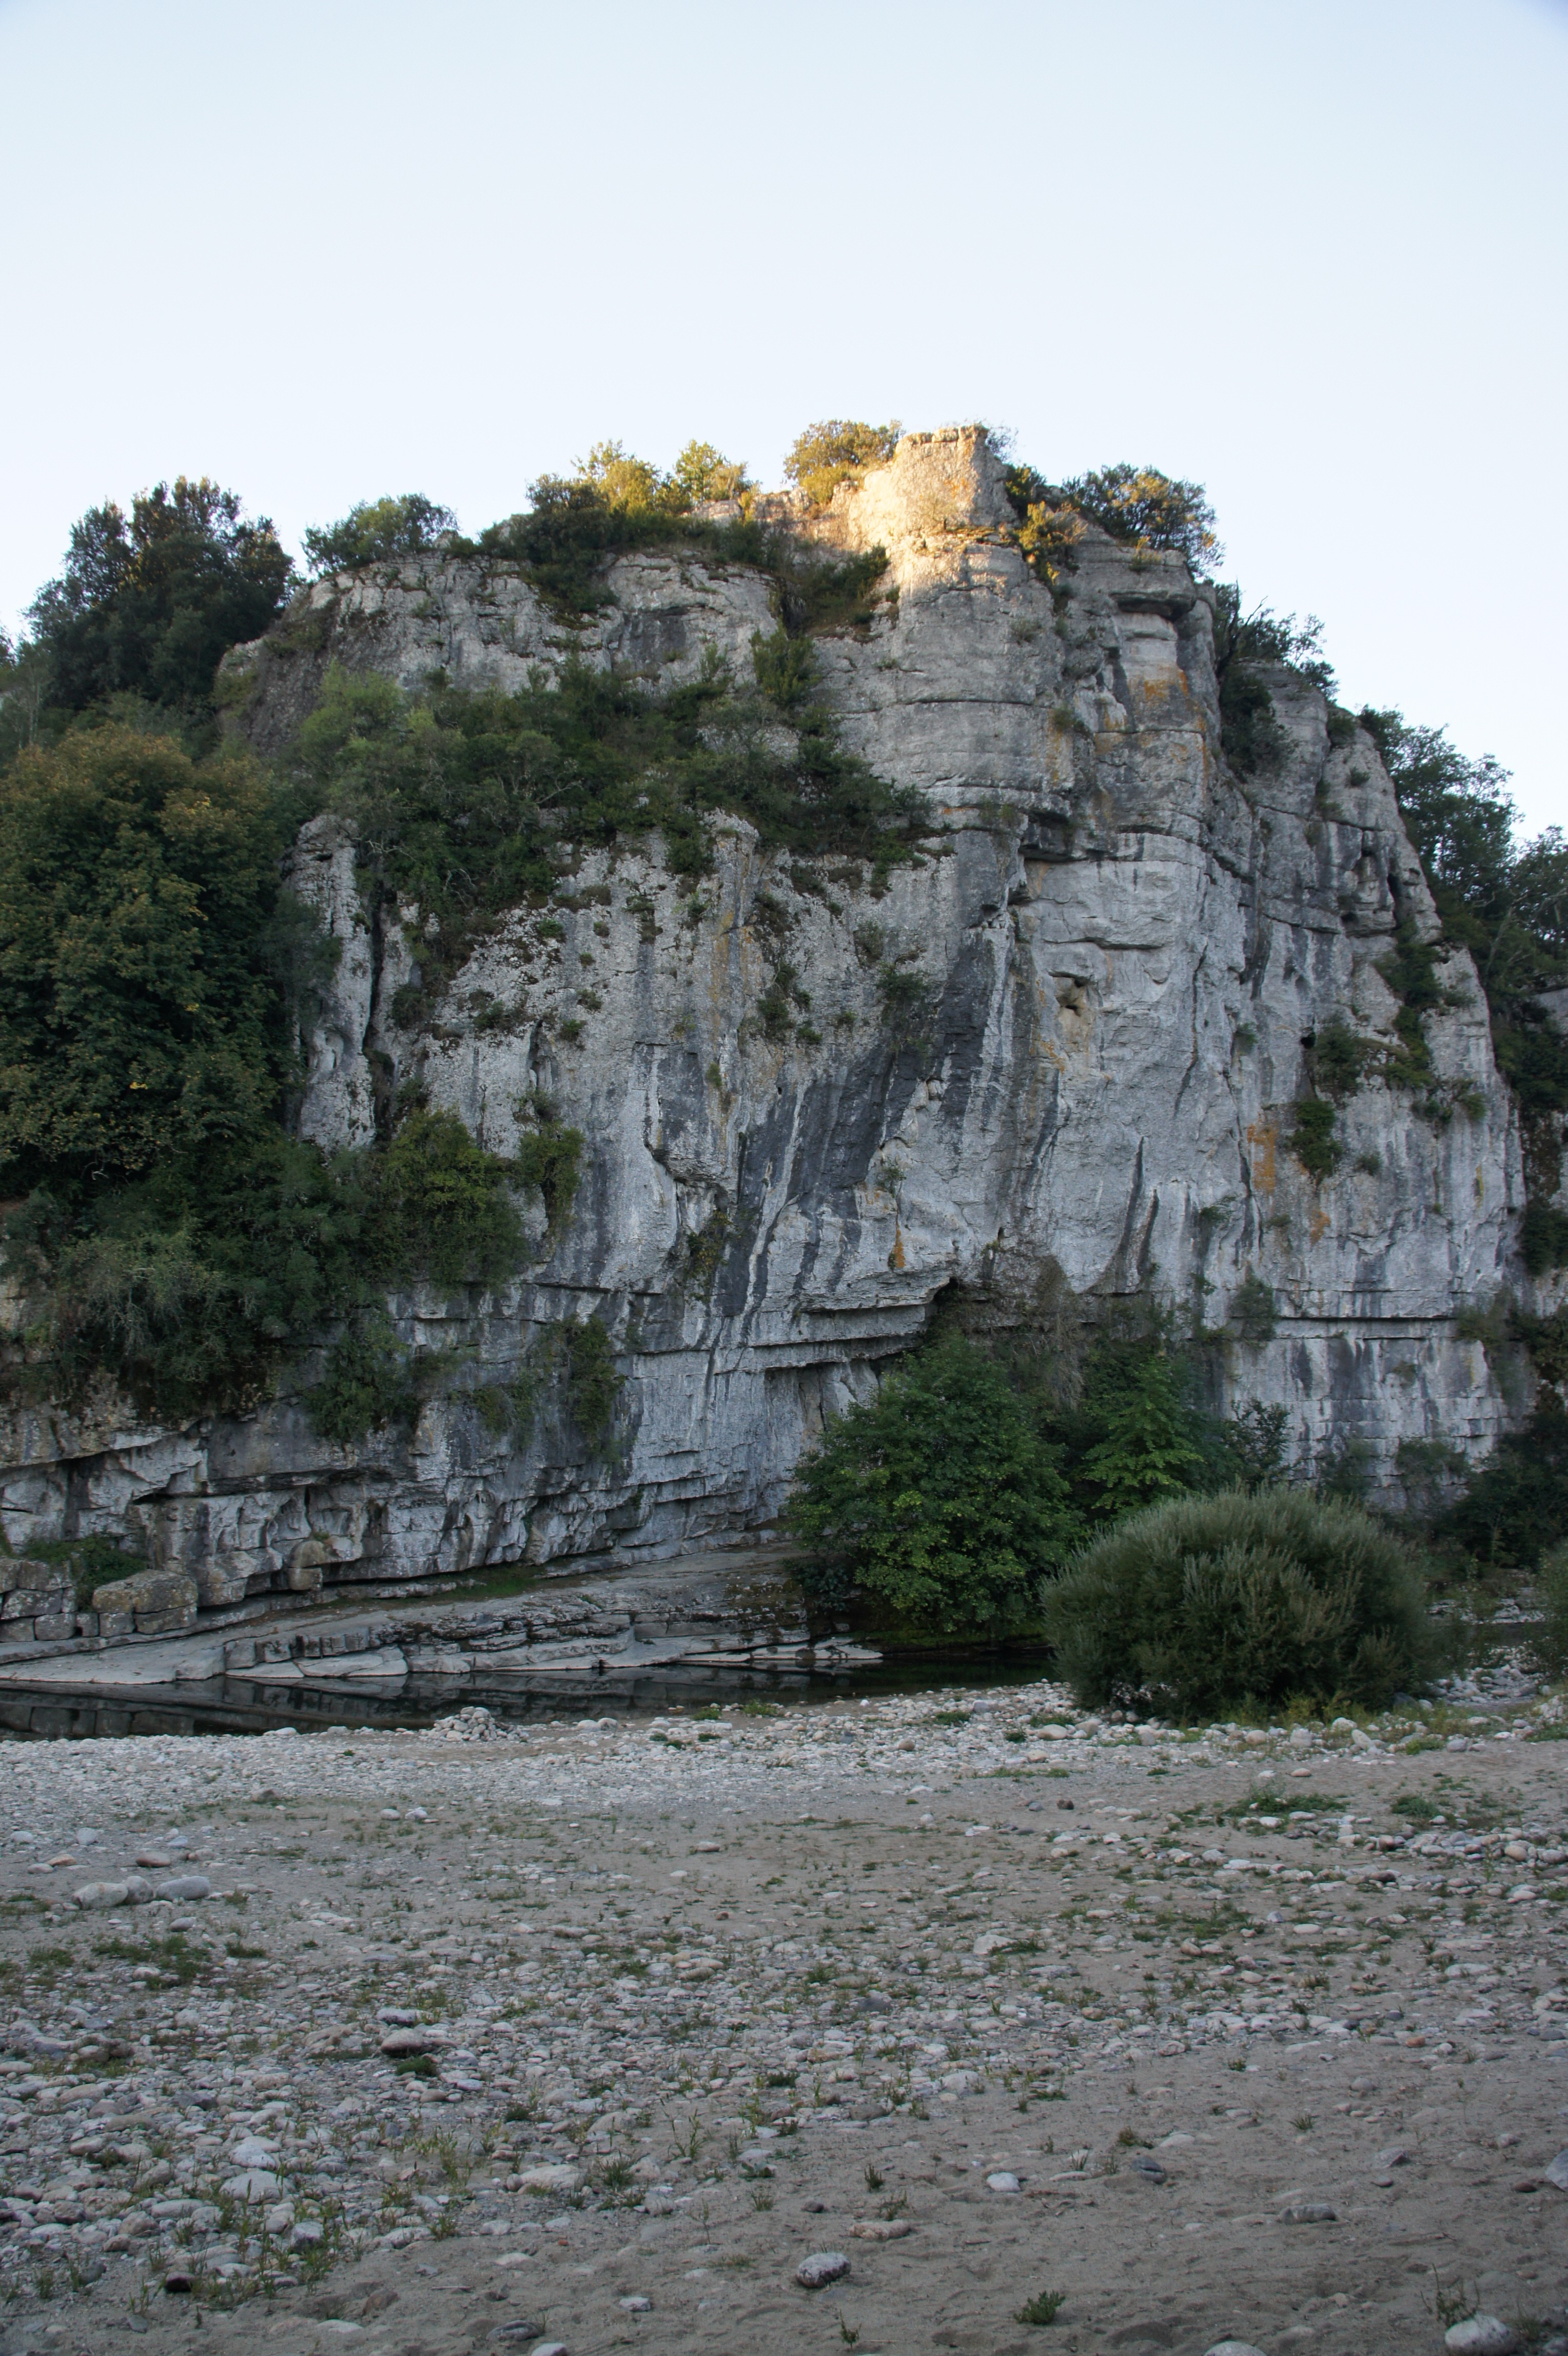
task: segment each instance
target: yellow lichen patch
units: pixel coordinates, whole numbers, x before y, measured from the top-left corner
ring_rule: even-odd
[[[1278,1134],[1276,1125],[1270,1120],[1251,1125],[1246,1131],[1247,1141],[1254,1154],[1252,1182],[1255,1191],[1271,1195],[1276,1186]]]

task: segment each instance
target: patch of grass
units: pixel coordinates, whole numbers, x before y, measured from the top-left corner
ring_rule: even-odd
[[[1015,2320],[1024,2325],[1040,2328],[1051,2327],[1066,2300],[1066,2293],[1049,2291],[1029,2297],[1015,2313]]]

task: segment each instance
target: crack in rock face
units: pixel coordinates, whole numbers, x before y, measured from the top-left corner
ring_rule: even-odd
[[[1105,1298],[1148,1289],[1238,1323],[1223,1376],[1234,1405],[1283,1406],[1297,1461],[1355,1443],[1384,1483],[1404,1439],[1484,1450],[1510,1419],[1481,1346],[1455,1334],[1457,1309],[1523,1278],[1512,1257],[1522,1185],[1518,1129],[1467,955],[1438,949],[1443,1001],[1425,1020],[1433,1071],[1471,1109],[1435,1124],[1374,1073],[1336,1111],[1343,1166],[1315,1178],[1290,1145],[1314,1030],[1337,1022],[1391,1046],[1400,1004],[1380,972],[1400,928],[1435,942],[1438,921],[1375,746],[1295,672],[1269,673],[1282,750],[1267,773],[1242,780],[1221,759],[1209,590],[1174,554],[1140,555],[1089,525],[1053,590],[1029,570],[983,434],[914,434],[815,519],[779,498],[768,515],[846,553],[880,545],[889,561],[868,619],[815,639],[818,691],[845,748],[928,802],[930,831],[918,856],[877,874],[865,861],[769,850],[740,817],[709,823],[712,868],[695,891],[653,838],[576,850],[558,907],[506,912],[404,1029],[395,1015],[418,971],[419,911],[368,917],[350,831],[332,816],[302,830],[290,871],[341,950],[313,1036],[298,1128],[327,1148],[368,1141],[383,1106],[411,1084],[499,1155],[515,1156],[541,1100],[585,1142],[569,1215],[526,1190],[532,1258],[494,1290],[413,1288],[388,1303],[398,1337],[463,1368],[428,1392],[413,1426],[347,1445],[320,1440],[289,1384],[249,1414],[164,1430],[107,1407],[7,1419],[3,1526],[16,1555],[70,1528],[134,1532],[158,1569],[177,1569],[182,1621],[273,1590],[461,1572],[487,1563],[645,1558],[771,1526],[803,1447],[925,1328],[937,1295],[956,1282]],[[231,659],[238,727],[263,750],[288,744],[334,659],[416,689],[437,663],[457,688],[511,687],[635,658],[655,691],[696,680],[716,660],[748,677],[752,635],[773,627],[766,575],[689,552],[624,555],[607,572],[610,602],[568,630],[522,575],[450,550],[316,585],[310,647],[292,623]],[[555,1411],[489,1421],[475,1401],[515,1383],[542,1329],[593,1315],[607,1337],[621,1387],[596,1443]]]

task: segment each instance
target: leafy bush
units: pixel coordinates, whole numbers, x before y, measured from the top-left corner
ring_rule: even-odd
[[[919,1352],[886,1376],[875,1398],[854,1405],[831,1427],[799,1466],[799,1488],[786,1513],[788,1526],[813,1552],[800,1580],[813,1603],[833,1606],[858,1593],[881,1615],[917,1632],[982,1636],[1015,1630],[1034,1616],[1036,1582],[1070,1541],[1074,1523],[1058,1466],[1002,1369],[970,1343],[955,1335]]]
[[[346,1325],[313,1403],[333,1419],[332,1437],[353,1437],[351,1399],[398,1390],[373,1340],[381,1289],[424,1277],[445,1285],[498,1281],[522,1261],[521,1226],[507,1189],[515,1173],[470,1140],[455,1116],[418,1111],[388,1147],[327,1158],[317,1147],[267,1128],[227,1148],[166,1158],[141,1177],[68,1201],[38,1187],[5,1223],[4,1265],[29,1304],[29,1334],[9,1365],[9,1387],[72,1399],[106,1374],[147,1413],[173,1419],[242,1409],[267,1393],[280,1367],[334,1325]]]
[[[9,1216],[5,1232],[5,1267],[28,1302],[28,1334],[10,1384],[75,1398],[100,1375],[109,1375],[145,1412],[176,1419],[242,1407],[263,1393],[276,1365],[352,1310],[365,1291],[364,1264],[373,1248],[373,1210],[369,1156],[328,1161],[318,1149],[271,1130],[229,1147],[163,1160],[138,1179],[66,1199],[40,1186]]]
[[[1520,1243],[1532,1274],[1568,1262],[1568,1221],[1549,1207],[1562,1176],[1559,1117],[1568,1107],[1568,1042],[1550,1022],[1542,993],[1568,985],[1568,841],[1557,828],[1529,843],[1519,840],[1519,814],[1507,792],[1508,773],[1490,756],[1475,761],[1456,751],[1442,730],[1412,726],[1397,711],[1364,709],[1359,718],[1384,762],[1436,902],[1445,938],[1470,949],[1487,1001],[1494,1053],[1517,1098],[1524,1137],[1528,1205]],[[1431,1074],[1418,1003],[1425,976],[1402,973],[1392,984],[1415,983],[1401,1012],[1413,1018],[1414,1033],[1406,1037],[1419,1085]]]
[[[1568,1676],[1568,1539],[1552,1547],[1541,1564],[1538,1580],[1542,1618],[1532,1642],[1532,1652],[1543,1675],[1554,1680]]]
[[[259,637],[277,616],[290,578],[291,564],[268,519],[242,522],[239,497],[205,478],[181,477],[134,498],[129,519],[113,502],[91,509],[73,529],[63,573],[41,590],[30,612],[36,641],[48,659],[50,702],[77,712],[120,693],[198,714],[208,708],[218,663],[231,646]]]
[[[1294,1108],[1294,1123],[1289,1142],[1297,1160],[1312,1177],[1321,1182],[1333,1174],[1344,1159],[1344,1147],[1336,1135],[1336,1112],[1333,1105],[1320,1097],[1299,1098]]]
[[[1156,468],[1122,463],[1071,479],[1060,487],[1060,501],[1089,516],[1112,536],[1148,551],[1171,551],[1180,554],[1194,571],[1206,570],[1222,552],[1213,530],[1215,517],[1201,485],[1168,477]]]
[[[1558,1543],[1568,1526],[1568,1415],[1554,1394],[1543,1389],[1537,1408],[1521,1431],[1506,1435],[1474,1475],[1444,1526],[1478,1563],[1528,1569]]]
[[[674,488],[688,507],[718,499],[741,498],[751,487],[744,464],[729,461],[713,444],[693,439],[679,455],[671,479]]]
[[[579,1178],[584,1140],[581,1130],[560,1126],[549,1107],[535,1108],[536,1126],[521,1138],[516,1162],[517,1182],[538,1189],[543,1200],[549,1234],[553,1240],[565,1226],[575,1200]]]
[[[1273,1339],[1277,1325],[1277,1307],[1273,1289],[1251,1270],[1231,1297],[1227,1323],[1246,1347],[1262,1347]]]
[[[608,1436],[625,1376],[616,1368],[614,1344],[601,1318],[592,1315],[577,1321],[566,1320],[549,1330],[564,1371],[564,1398],[574,1421],[591,1450],[600,1449]]]
[[[345,1446],[353,1446],[371,1430],[411,1421],[418,1408],[418,1393],[411,1379],[409,1354],[401,1346],[384,1312],[371,1309],[357,1320],[328,1349],[322,1382],[306,1393],[304,1400],[316,1430],[325,1438]]]
[[[1367,1066],[1378,1052],[1376,1043],[1356,1034],[1340,1016],[1335,1016],[1316,1027],[1309,1049],[1310,1066],[1315,1087],[1324,1097],[1337,1102],[1356,1094]]]
[[[1240,587],[1225,583],[1217,589],[1214,625],[1215,668],[1219,695],[1222,750],[1233,769],[1243,777],[1279,769],[1289,743],[1277,717],[1266,670],[1282,667],[1294,669],[1327,696],[1334,692],[1334,675],[1321,653],[1321,622],[1315,617],[1277,616],[1266,605],[1243,613]]]
[[[323,528],[306,528],[302,539],[311,572],[316,574],[337,573],[376,562],[395,562],[430,552],[441,533],[455,530],[456,519],[450,509],[419,494],[406,494],[358,504],[338,523]]]
[[[73,732],[54,749],[24,752],[0,785],[0,1165],[14,1193],[48,1175],[56,1186],[73,1174],[115,1177],[254,1131],[272,1117],[294,1062],[291,1010],[282,966],[312,928],[281,898],[276,863],[286,836],[281,808],[254,764],[233,753],[197,764],[174,741],[116,725]]]
[[[362,873],[392,901],[413,899],[438,929],[420,941],[426,986],[457,963],[473,934],[502,910],[550,891],[556,878],[552,855],[563,834],[583,845],[607,844],[660,830],[676,873],[701,873],[711,862],[703,815],[724,810],[749,818],[767,845],[859,853],[883,866],[909,856],[925,806],[915,793],[887,785],[839,746],[830,715],[812,700],[791,702],[792,750],[779,745],[779,709],[759,688],[736,684],[720,665],[661,695],[610,672],[569,664],[556,687],[532,686],[514,694],[436,689],[426,700],[407,696],[387,679],[329,669],[319,703],[301,730],[299,753],[323,798],[355,823]],[[810,643],[791,676],[810,680]]]
[[[449,1288],[471,1282],[493,1284],[512,1271],[521,1259],[522,1226],[507,1188],[513,1173],[506,1163],[478,1146],[455,1113],[419,1108],[411,1113],[375,1164],[374,1257],[380,1272],[392,1281],[413,1273]]]
[[[878,426],[860,421],[834,420],[821,421],[806,428],[790,446],[784,466],[786,479],[797,487],[813,506],[826,506],[840,482],[858,480],[870,466],[889,461],[897,447],[901,429],[896,421]]]
[[[1274,1710],[1298,1698],[1382,1708],[1399,1689],[1413,1690],[1432,1673],[1435,1646],[1415,1558],[1405,1546],[1355,1506],[1294,1490],[1273,1488],[1170,1500],[1128,1519],[1078,1557],[1047,1596],[1044,1615],[1061,1674],[1083,1706],[1133,1703],[1182,1718],[1213,1716],[1249,1707]]]

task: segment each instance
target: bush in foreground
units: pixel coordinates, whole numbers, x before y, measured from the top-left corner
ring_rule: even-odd
[[[1045,1615],[1059,1670],[1081,1705],[1136,1704],[1180,1718],[1211,1717],[1246,1706],[1272,1710],[1298,1698],[1378,1708],[1430,1676],[1437,1654],[1419,1571],[1409,1549],[1357,1506],[1300,1491],[1270,1489],[1181,1497],[1135,1514],[1076,1558],[1047,1599]]]
[[[1069,1540],[1074,1521],[1052,1450],[1043,1441],[1003,1371],[970,1343],[956,1336],[914,1356],[885,1379],[875,1398],[854,1406],[832,1426],[799,1469],[800,1489],[787,1511],[788,1526],[815,1551],[798,1575],[811,1601],[832,1607],[858,1595],[876,1613],[911,1631],[982,1639],[1016,1630],[1037,1616],[1037,1583]]]

